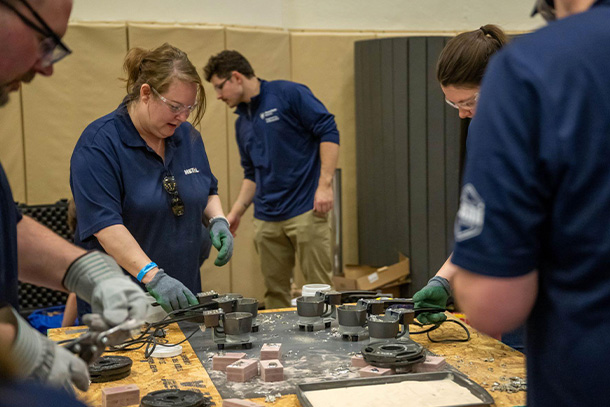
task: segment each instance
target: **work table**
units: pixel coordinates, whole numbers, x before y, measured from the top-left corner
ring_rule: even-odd
[[[139,386],[142,397],[152,391],[172,388],[196,390],[211,398],[217,407],[222,406],[222,396],[214,382],[219,383],[219,372],[206,370],[204,365],[209,366],[209,360],[216,350],[216,345],[205,337],[210,333],[195,332],[192,340],[182,343],[183,351],[181,355],[165,359],[144,359],[144,349],[112,354],[130,357],[134,361],[130,376],[117,381],[104,383],[93,383],[88,392],[78,395],[91,406],[101,406],[101,389],[129,384],[135,384]],[[447,363],[486,389],[494,399],[496,407],[525,405],[525,390],[513,393],[506,391],[512,377],[525,380],[525,358],[523,354],[486,335],[480,333],[470,327],[471,340],[467,342],[443,343],[431,342],[425,334],[411,335],[412,339],[420,344],[433,354],[445,357]],[[270,407],[298,407],[300,404],[295,394],[285,394],[279,391],[283,395],[272,402],[265,403],[265,397],[252,397],[251,400]],[[465,336],[465,332],[455,323],[446,323],[437,330],[430,333],[432,339],[460,338]],[[83,332],[80,326],[49,330],[49,337],[54,340],[62,340],[79,336]],[[273,320],[292,315],[293,309],[282,310],[262,311],[259,315],[259,319]],[[178,324],[173,324],[168,328],[167,339],[169,343],[176,343],[185,339],[184,334]],[[240,398],[248,391],[231,393],[233,389],[241,389],[241,387],[222,388],[225,398],[233,397]],[[268,394],[272,396],[278,393],[273,386],[267,387],[265,383],[253,383],[257,389],[269,389]],[[350,357],[346,352],[338,352],[337,358],[345,358],[343,365],[347,367]],[[337,345],[350,346],[356,345],[362,346],[367,342],[353,343],[341,343],[342,339],[339,334]],[[285,355],[285,366],[289,366],[296,355]],[[252,334],[253,338],[265,333],[266,328],[263,322],[260,327],[261,332]],[[260,351],[261,343],[255,339],[252,352]],[[422,328],[412,325],[409,330],[413,332]],[[354,377],[356,369],[350,369],[349,376]],[[289,347],[284,345],[284,354],[290,352]],[[277,337],[273,342],[282,342],[282,337]],[[239,348],[225,351],[242,352]],[[288,372],[285,377],[290,381],[291,376]],[[267,314],[273,312],[274,318]],[[307,358],[301,357],[300,363]],[[194,331],[191,326],[189,333]],[[450,315],[449,319],[456,319]]]

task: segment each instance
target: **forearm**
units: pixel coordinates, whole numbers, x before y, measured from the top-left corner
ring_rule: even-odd
[[[452,253],[440,269],[437,271],[436,276],[439,276],[445,278],[450,284],[450,286],[453,282],[454,277],[457,270],[457,268],[451,263]]]
[[[254,198],[256,190],[256,183],[248,179],[243,179],[242,184],[240,191],[236,200],[232,207],[231,212],[241,217],[252,202]]]
[[[136,277],[140,270],[146,265],[152,261],[142,249],[139,244],[124,225],[112,225],[101,230],[94,235],[106,252],[115,259],[118,264],[130,274]],[[152,279],[158,270],[158,268],[154,268],[146,274],[142,282],[146,284]]]
[[[529,315],[534,305],[537,296],[538,284],[538,272],[534,271],[522,276],[506,278],[491,277],[473,273],[452,264],[455,269],[453,281],[454,295],[459,306],[466,314],[471,325],[483,332],[495,337],[514,329],[523,324]]]
[[[17,224],[19,279],[24,282],[32,283],[57,290],[66,291],[62,283],[63,278],[68,268],[76,258],[86,253],[86,251],[70,243],[49,229],[25,215],[22,220]]]
[[[219,216],[224,216],[224,213],[220,199],[218,195],[209,195],[207,205],[204,211],[204,215],[207,220]]]
[[[5,355],[9,354],[9,352],[15,339],[17,333],[15,319],[13,314],[11,311],[9,305],[4,307],[0,308],[0,351]]]
[[[74,325],[78,315],[77,304],[77,298],[74,293],[70,293],[66,302],[64,313],[61,326],[65,327]]]
[[[339,145],[335,143],[331,142],[321,142],[320,145],[320,152],[321,168],[319,182],[319,186],[331,187],[333,177],[337,166],[339,154]]]

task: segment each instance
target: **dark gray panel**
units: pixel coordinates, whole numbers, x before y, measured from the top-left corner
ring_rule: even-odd
[[[392,39],[393,51],[393,68],[394,88],[392,101],[393,105],[392,110],[393,114],[394,128],[395,168],[396,179],[395,194],[397,217],[394,221],[396,228],[396,244],[397,250],[407,256],[411,256],[410,243],[410,229],[409,194],[410,187],[409,180],[409,156],[408,119],[409,115],[408,84],[408,41],[404,38]]]
[[[444,96],[436,77],[436,62],[444,46],[444,38],[427,38],[427,110],[428,114],[427,121],[427,129],[428,161],[427,169],[428,191],[428,239],[429,267],[426,278],[431,278],[442,265],[446,259],[446,242],[445,179],[445,143]]]
[[[366,87],[368,91],[365,100],[363,118],[366,122],[365,127],[369,129],[364,135],[361,145],[358,150],[358,156],[368,163],[361,178],[363,182],[364,189],[360,190],[360,181],[358,187],[367,205],[359,209],[359,221],[362,220],[365,230],[364,239],[359,239],[359,250],[362,258],[367,260],[365,264],[378,265],[383,265],[383,245],[388,243],[381,237],[385,232],[383,222],[376,214],[381,213],[383,202],[383,154],[382,145],[379,140],[382,125],[381,116],[381,103],[382,99],[380,70],[381,66],[381,49],[379,41],[363,41],[362,46],[367,56],[363,74],[366,78]]]
[[[411,258],[412,283],[408,294],[422,287],[443,263],[450,251],[453,234],[453,220],[457,210],[460,154],[459,141],[459,121],[456,111],[445,104],[443,95],[435,78],[436,60],[446,40],[438,37],[402,38],[363,41],[356,43],[356,87],[358,204],[360,263],[379,266],[395,263],[398,250]]]
[[[371,213],[372,203],[368,198],[368,194],[371,188],[370,183],[370,179],[367,175],[369,171],[370,161],[365,153],[367,149],[368,136],[375,131],[370,125],[369,111],[371,90],[370,85],[371,72],[368,48],[368,43],[364,42],[357,42],[355,48],[355,72],[356,112],[356,154],[357,164],[356,169],[357,181],[358,216],[359,228],[370,232],[373,220],[365,214]],[[367,234],[359,234],[359,249],[360,257],[366,259],[369,255],[367,251]]]
[[[446,199],[446,226],[447,232],[446,236],[447,246],[447,256],[452,252],[454,239],[453,231],[454,221],[458,208],[460,180],[460,121],[458,110],[446,104],[444,105],[445,113],[445,124],[447,129],[445,133],[446,147],[445,151]],[[445,38],[445,45],[451,38]]]
[[[409,155],[410,160],[409,167],[411,227],[411,272],[412,285],[415,290],[425,285],[429,267],[428,256],[428,214],[427,201],[428,197],[427,190],[427,152],[426,129],[427,119],[426,102],[426,77],[427,71],[426,38],[409,38],[408,92],[410,104],[409,109],[409,144],[410,148]]]
[[[395,239],[390,238],[396,234],[403,220],[397,221],[398,217],[395,196],[397,176],[396,171],[396,161],[397,157],[395,149],[394,118],[395,113],[393,99],[394,82],[393,73],[393,51],[391,39],[380,40],[381,48],[380,72],[381,88],[381,130],[379,142],[382,152],[382,161],[380,169],[382,173],[382,183],[383,191],[381,195],[382,201],[380,207],[384,215],[381,219],[388,238],[383,242],[378,265],[387,265],[384,260],[390,258],[398,259],[398,249]]]

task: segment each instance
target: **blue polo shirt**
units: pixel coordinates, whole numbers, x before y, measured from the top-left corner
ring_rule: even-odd
[[[3,168],[0,163],[0,307],[6,303],[10,304],[15,309],[19,310],[18,293],[18,266],[17,243],[17,223],[21,220],[22,216],[13,199],[12,193],[5,173]]]
[[[135,128],[127,112],[125,105],[121,104],[115,111],[91,123],[84,131],[77,143],[71,159],[70,183],[77,210],[77,227],[74,242],[88,249],[102,249],[94,234],[111,225],[123,224],[130,232],[146,254],[170,275],[178,279],[194,293],[201,291],[200,266],[201,253],[206,231],[202,226],[203,211],[206,207],[209,196],[217,194],[217,180],[212,174],[205,149],[200,134],[187,121],[178,127],[173,136],[166,139],[165,160],[148,147]],[[171,197],[164,189],[162,181],[167,174],[175,177],[179,195],[185,205],[185,214],[179,217],[173,215],[171,208]]]
[[[3,377],[0,383],[0,407],[13,407],[17,406],[40,407],[86,407],[86,405],[79,401],[72,395],[62,388],[54,388],[36,381],[28,380],[10,380]]]
[[[239,116],[236,122],[236,137],[245,178],[254,181],[256,185],[254,217],[266,221],[280,221],[292,218],[313,209],[313,202],[320,174],[320,164],[319,147],[321,142],[331,142],[339,144],[339,136],[334,117],[306,86],[288,81],[268,81],[260,80],[260,93],[248,103],[241,103],[235,111]]]
[[[539,275],[537,300],[527,322],[528,406],[596,406],[609,405],[604,390],[610,380],[608,342],[610,331],[610,54],[610,0],[597,1],[591,10],[559,20],[534,33],[515,40],[493,58],[483,81],[477,113],[469,128],[468,153],[460,207],[455,227],[456,242],[452,262],[477,274],[503,278],[521,276],[537,268]]]

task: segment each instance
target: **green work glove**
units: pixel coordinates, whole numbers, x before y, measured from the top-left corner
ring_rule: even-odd
[[[448,280],[439,276],[434,276],[425,287],[413,295],[414,306],[414,310],[421,308],[446,308],[447,304],[447,300],[451,297],[451,289]],[[440,312],[436,313],[425,312],[418,315],[417,318],[421,324],[437,324],[446,320],[447,318],[445,314]]]
[[[219,251],[218,255],[214,263],[217,266],[223,266],[231,259],[233,251],[233,236],[229,229],[229,223],[226,218],[219,216],[211,219],[208,227],[213,246]]]
[[[178,310],[186,307],[190,305],[197,305],[198,301],[191,291],[182,283],[176,279],[166,274],[163,269],[159,268],[159,270],[153,278],[145,287],[156,300],[159,305],[168,313],[174,310]]]
[[[98,331],[103,331],[119,324],[130,318],[139,323],[143,322],[147,313],[149,303],[142,288],[127,276],[112,257],[97,251],[92,251],[76,259],[69,267],[64,278],[63,284],[70,292],[75,292],[77,296],[90,303],[94,314],[100,314],[94,320],[96,324],[90,324],[91,329]],[[119,335],[114,338],[114,343],[109,343],[110,346],[121,342],[130,335],[126,332],[123,338]]]
[[[37,380],[58,387],[64,387],[69,393],[74,394],[72,384],[84,392],[89,388],[89,373],[87,364],[81,359],[69,351],[61,347],[31,327],[28,322],[18,315],[14,309],[6,307],[0,311],[0,320],[8,322],[16,328],[16,335],[11,350],[11,356],[15,361],[15,368],[20,376]]]

